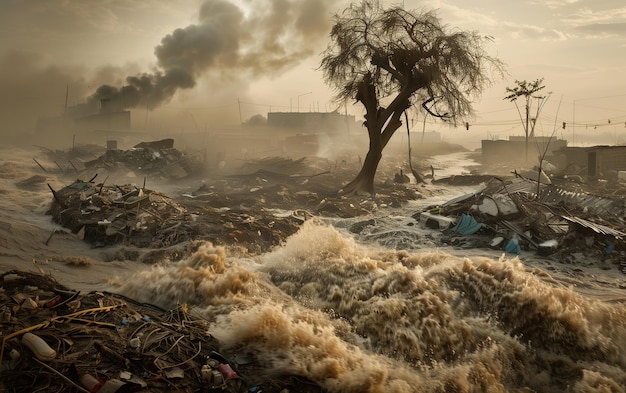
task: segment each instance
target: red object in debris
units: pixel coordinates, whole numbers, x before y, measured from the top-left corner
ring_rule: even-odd
[[[218,369],[224,376],[226,380],[239,378],[238,377],[237,373],[233,370],[229,364],[227,364],[221,363],[218,367]]]
[[[57,295],[45,303],[43,307],[46,308],[50,308],[54,306],[59,303],[62,299],[62,297],[61,295]]]
[[[93,393],[98,392],[98,390],[102,387],[103,383],[96,378],[89,374],[85,374],[80,377],[80,381],[83,386],[90,392]]]

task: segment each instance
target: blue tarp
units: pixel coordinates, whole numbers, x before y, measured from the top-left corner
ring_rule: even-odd
[[[520,255],[521,251],[521,249],[517,240],[515,239],[510,239],[505,247],[505,252],[513,254]]]
[[[451,229],[455,232],[465,236],[473,234],[477,232],[482,226],[482,224],[478,223],[474,218],[466,214],[462,214],[456,225]]]

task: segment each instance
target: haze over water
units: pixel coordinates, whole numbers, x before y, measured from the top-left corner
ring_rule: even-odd
[[[208,333],[219,339],[227,356],[239,362],[256,361],[269,376],[284,372],[308,378],[332,392],[625,392],[626,380],[626,311],[619,277],[588,266],[561,266],[557,263],[539,263],[527,254],[517,259],[482,250],[437,249],[429,245],[425,234],[434,232],[409,223],[417,208],[463,193],[470,189],[443,189],[431,199],[418,200],[402,209],[380,210],[378,215],[350,220],[315,218],[304,223],[301,230],[272,252],[246,259],[229,254],[225,249],[206,243],[187,259],[147,267],[135,262],[99,262],[94,251],[71,236],[59,234],[47,248],[44,244],[53,225],[44,214],[51,197],[46,187],[22,190],[15,184],[40,172],[26,151],[6,153],[0,167],[0,188],[3,196],[0,233],[2,270],[36,267],[52,274],[63,284],[79,289],[108,290],[168,309],[184,303],[190,306],[191,312],[213,323]],[[360,238],[348,231],[352,223],[372,219],[377,224]],[[79,267],[61,263],[72,254],[94,259],[93,265]],[[60,186],[51,175],[45,175],[54,187]],[[53,247],[56,255],[43,263],[44,255],[51,255]]]

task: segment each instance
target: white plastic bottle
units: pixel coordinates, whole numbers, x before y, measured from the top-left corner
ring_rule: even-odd
[[[32,351],[36,358],[42,361],[50,361],[56,358],[56,351],[49,346],[42,338],[29,332],[24,334],[21,341],[22,345],[26,346],[30,350]]]

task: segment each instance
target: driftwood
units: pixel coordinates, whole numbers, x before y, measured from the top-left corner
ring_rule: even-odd
[[[67,204],[59,197],[57,193],[48,182],[48,187],[51,191],[53,195],[54,200],[63,208],[66,209],[68,208]]]
[[[48,172],[34,157],[33,160],[43,171],[47,173]]]

